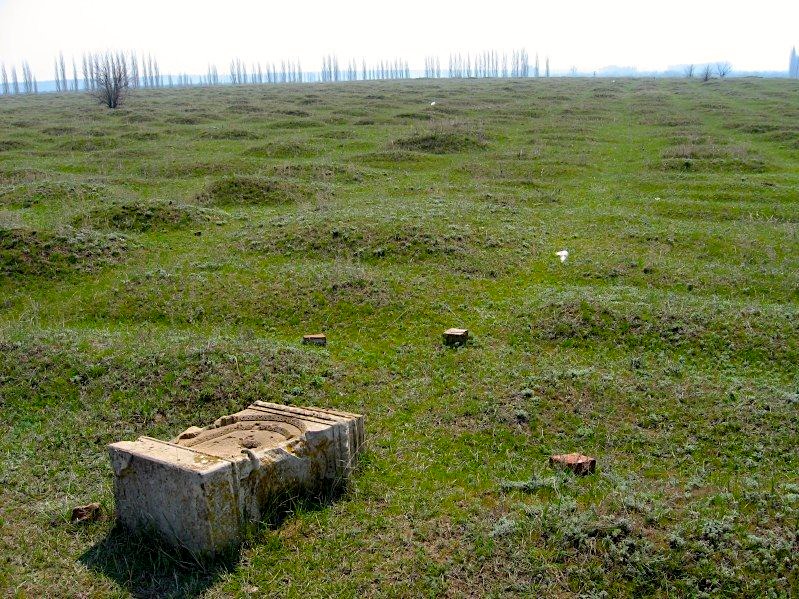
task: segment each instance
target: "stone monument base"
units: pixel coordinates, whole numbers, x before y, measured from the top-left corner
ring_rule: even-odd
[[[275,500],[281,497],[334,490],[346,481],[364,441],[364,417],[359,415],[319,408],[304,409],[258,401],[242,411],[219,419],[212,425],[203,428],[191,427],[170,442],[142,436],[134,442],[122,441],[110,445],[109,450],[114,473],[114,490],[118,522],[124,527],[136,531],[155,531],[168,541],[195,554],[215,553],[239,542],[247,526],[264,520],[275,511]]]

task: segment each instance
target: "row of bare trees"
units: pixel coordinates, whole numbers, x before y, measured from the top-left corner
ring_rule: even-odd
[[[685,66],[683,72],[686,78],[691,78],[697,77],[704,82],[711,80],[716,74],[721,79],[726,78],[732,70],[732,64],[726,61],[713,64],[710,63],[703,65],[699,68],[693,64]]]
[[[95,68],[97,64],[97,54],[86,54],[82,56],[81,70],[79,75],[77,60],[73,56],[71,62],[71,77],[68,71],[68,66],[63,53],[59,53],[54,62],[54,82],[56,91],[60,92],[85,90],[90,91],[95,90],[96,78]],[[123,62],[128,75],[130,87],[154,88],[164,86],[165,82],[161,74],[157,60],[150,55],[142,55],[132,52],[126,53],[114,53],[115,62]],[[178,81],[185,80],[185,76],[179,74]]]
[[[5,64],[0,63],[0,89],[4,95],[26,93],[24,94],[38,93],[38,83],[27,61],[24,61],[21,65],[19,75],[15,65],[12,65],[8,71]]]
[[[323,57],[318,81],[327,82],[392,79],[409,79],[411,75],[408,61],[400,58],[385,59],[369,64],[363,58],[359,64],[356,58],[351,59],[344,67],[340,67],[338,58],[334,53]]]
[[[157,60],[151,54],[118,53],[83,54],[80,72],[74,56],[69,63],[61,52],[54,61],[55,90],[61,92],[86,90],[108,96],[108,84],[113,88],[153,88],[196,85],[292,83],[315,81],[329,82],[386,79],[406,79],[411,77],[408,62],[400,57],[368,64],[364,58],[359,62],[354,58],[341,68],[336,54],[324,56],[319,74],[304,72],[299,61],[284,60],[279,63],[252,63],[249,67],[240,59],[231,60],[228,81],[222,81],[216,65],[209,65],[205,76],[194,77],[188,74],[162,74]],[[546,56],[542,70],[537,52],[531,63],[526,49],[522,48],[509,54],[489,51],[473,54],[450,54],[447,70],[442,70],[439,56],[426,56],[424,64],[424,78],[463,78],[550,77],[550,59]],[[19,71],[14,64],[8,70],[4,64],[0,64],[0,92],[5,95],[38,92],[38,83],[28,63],[23,62]],[[683,74],[689,78],[697,77],[706,82],[715,76],[724,79],[733,70],[729,62],[700,65],[687,65]],[[789,69],[789,77],[799,77],[799,58],[793,49]],[[111,104],[116,105],[117,100],[111,99]],[[114,91],[111,96],[121,95]]]
[[[106,58],[115,71],[124,73],[125,86],[132,88],[153,88],[196,85],[294,83],[313,81],[332,82],[362,80],[407,79],[411,77],[408,61],[400,58],[386,59],[367,64],[366,59],[352,59],[341,68],[337,55],[331,54],[323,57],[321,69],[317,74],[304,72],[299,60],[283,60],[279,63],[252,63],[248,65],[238,58],[231,61],[228,76],[224,82],[215,65],[209,65],[206,74],[195,77],[184,73],[176,75],[162,74],[158,62],[152,55],[127,52],[84,54],[80,63],[73,57],[68,61],[62,51],[54,60],[54,84],[56,92],[99,91],[103,80],[115,75],[106,73]],[[531,65],[526,49],[520,49],[509,54],[487,51],[473,55],[450,54],[448,70],[442,70],[439,56],[429,56],[425,58],[424,76],[430,78],[453,77],[518,77],[541,76],[538,54]],[[2,94],[33,93],[38,92],[38,85],[28,63],[24,62],[19,70],[13,65],[8,72],[5,65],[0,64],[0,90]],[[544,70],[545,76],[549,76],[549,60],[547,57]]]
[[[281,61],[280,66],[276,63],[252,63],[249,72],[245,63],[239,59],[233,59],[230,64],[230,83],[235,85],[250,84],[281,83],[302,83],[305,78],[299,61],[285,60]],[[219,84],[218,73],[215,66],[209,66],[208,77],[206,81],[200,80],[200,84],[215,85]]]
[[[428,78],[439,78],[443,77],[456,78],[491,78],[541,77],[541,70],[538,54],[535,55],[534,61],[531,65],[527,50],[523,48],[512,52],[510,56],[506,53],[501,54],[492,50],[473,55],[451,54],[449,58],[448,70],[442,73],[438,56],[429,56],[425,58],[424,76]],[[549,77],[550,73],[548,56],[545,60],[544,76]]]

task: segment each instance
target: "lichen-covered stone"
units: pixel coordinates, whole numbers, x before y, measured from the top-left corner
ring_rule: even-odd
[[[364,440],[363,416],[319,408],[304,409],[257,401],[245,410],[219,419],[205,428],[191,427],[170,442],[144,437],[132,442],[122,441],[109,446],[114,475],[114,488],[118,522],[130,530],[156,530],[167,540],[196,554],[214,553],[238,542],[249,523],[262,521],[273,512],[275,499],[286,493],[318,492],[341,485],[348,477]]]

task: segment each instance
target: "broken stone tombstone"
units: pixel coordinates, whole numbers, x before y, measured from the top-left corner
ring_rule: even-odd
[[[314,345],[325,346],[327,340],[326,335],[322,333],[312,334],[304,335],[302,342],[304,344],[310,344]]]
[[[155,531],[172,544],[186,549],[196,555],[213,554],[241,541],[248,525],[262,521],[276,511],[275,502],[286,496],[334,490],[345,482],[364,443],[364,418],[360,415],[319,408],[299,408],[258,401],[241,411],[218,419],[210,426],[189,428],[170,442],[142,436],[136,441],[122,441],[110,445],[109,449],[114,475],[114,492],[118,522],[126,529],[143,532]]]
[[[456,346],[465,344],[468,340],[469,334],[467,329],[455,328],[448,328],[443,334],[443,340],[445,345],[450,346]]]

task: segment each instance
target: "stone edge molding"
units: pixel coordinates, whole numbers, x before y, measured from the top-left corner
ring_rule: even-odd
[[[167,541],[196,555],[213,554],[239,543],[249,525],[265,520],[275,511],[274,501],[281,497],[331,491],[343,485],[351,473],[357,455],[364,445],[364,416],[323,408],[301,408],[258,401],[244,410],[221,418],[205,428],[191,427],[170,442],[142,436],[136,441],[121,441],[108,446],[114,474],[114,491],[117,521],[123,528],[141,533],[156,532]],[[221,458],[191,447],[192,440],[198,438],[214,439],[229,436],[231,431],[252,426],[278,437],[278,441],[250,449],[244,447]]]

